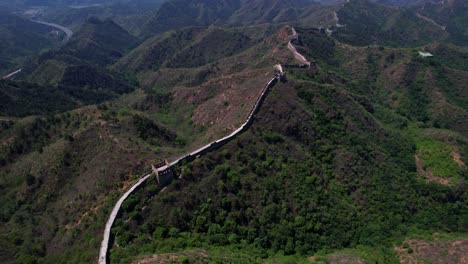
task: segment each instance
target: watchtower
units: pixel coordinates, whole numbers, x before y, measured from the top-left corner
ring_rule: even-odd
[[[168,160],[164,160],[164,161],[157,163],[154,165],[152,165],[152,170],[155,175],[157,180],[157,184],[163,187],[168,185],[174,178],[175,174],[172,167],[170,167],[168,162],[166,161]]]

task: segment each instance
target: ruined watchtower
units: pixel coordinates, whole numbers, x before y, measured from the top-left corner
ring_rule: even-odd
[[[159,185],[162,187],[166,186],[171,183],[171,182],[174,178],[175,174],[172,167],[170,167],[168,162],[166,160],[163,161],[152,165],[152,170],[155,175],[156,175],[157,183]]]

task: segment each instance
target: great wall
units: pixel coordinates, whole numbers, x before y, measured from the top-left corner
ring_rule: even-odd
[[[211,142],[200,148],[177,159],[172,162],[161,162],[152,166],[152,173],[147,174],[139,180],[118,200],[111,213],[105,227],[103,238],[100,249],[99,264],[107,264],[111,230],[117,216],[124,201],[146,181],[154,174],[156,177],[157,183],[162,187],[164,187],[171,183],[175,176],[174,167],[181,163],[193,161],[196,158],[207,153],[220,148],[231,141],[237,136],[246,131],[250,126],[254,120],[254,116],[259,110],[269,91],[276,83],[284,78],[283,66],[280,64],[275,65],[276,72],[271,80],[265,85],[252,108],[245,122],[237,129],[229,135],[215,141]],[[292,51],[296,59],[302,63],[301,65],[297,65],[298,68],[303,68],[310,67],[311,63],[301,54],[297,50],[292,43],[293,41],[298,40],[298,35],[295,29],[291,27],[292,34],[288,43],[288,49]]]

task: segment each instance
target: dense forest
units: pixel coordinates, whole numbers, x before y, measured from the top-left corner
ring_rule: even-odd
[[[353,0],[349,1],[263,0],[86,1],[30,1],[0,2],[0,34],[0,74],[22,69],[18,74],[0,79],[0,263],[96,263],[105,225],[118,199],[146,174],[149,179],[125,200],[111,231],[108,263],[463,263],[467,253],[468,211],[466,181],[468,158],[468,75],[465,8],[463,0],[433,1]],[[150,166],[177,159],[237,130],[245,121],[263,88],[278,72],[276,65],[282,64],[286,74],[267,93],[247,130],[220,148],[171,168],[177,177],[168,186],[159,186]],[[74,35],[64,44],[62,32],[30,20],[48,21],[72,28]],[[290,45],[312,62],[310,67],[299,66]]]

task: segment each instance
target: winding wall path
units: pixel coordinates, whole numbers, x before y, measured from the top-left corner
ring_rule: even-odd
[[[227,136],[218,140],[212,142],[196,150],[177,159],[165,166],[158,168],[158,171],[163,171],[175,166],[184,161],[189,161],[194,159],[198,156],[205,154],[224,145],[246,130],[253,120],[253,116],[259,109],[266,96],[269,89],[275,85],[280,75],[276,74],[267,84],[266,84],[249,114],[247,120],[237,129]],[[105,227],[103,239],[101,243],[99,259],[99,264],[107,264],[107,256],[109,245],[111,229],[123,203],[131,193],[132,193],[146,181],[151,175],[150,173],[142,178],[129,189],[118,201],[114,207],[108,220]]]
[[[276,73],[272,79],[265,85],[251,110],[245,122],[237,129],[227,136],[212,142],[200,148],[177,159],[167,165],[157,169],[159,171],[163,171],[175,166],[184,161],[191,161],[197,157],[219,148],[226,144],[245,131],[252,124],[255,113],[260,109],[261,105],[266,97],[270,88],[272,88],[278,81],[281,77],[281,73]],[[128,190],[118,201],[114,207],[107,222],[105,227],[103,239],[101,243],[99,258],[98,263],[101,264],[107,264],[107,262],[111,229],[123,203],[128,197],[131,194],[144,183],[147,179],[151,177],[151,173],[143,177]],[[297,52],[290,40],[287,47],[291,46],[290,50],[292,50],[296,58],[302,63],[310,65],[310,63],[304,56]],[[293,35],[293,39],[297,39],[298,35],[294,28],[292,28]],[[280,64],[279,67],[282,71],[282,67]],[[278,68],[278,64],[274,67]]]
[[[291,30],[292,30],[292,34],[291,39],[288,43],[288,49],[294,54],[295,58],[303,64],[310,66],[311,64],[311,62],[306,59],[305,56],[304,56],[298,52],[296,48],[292,43],[292,41],[300,39],[299,38],[299,36],[296,31],[294,27],[292,27]]]

